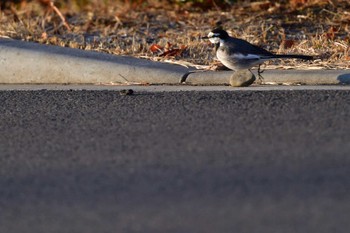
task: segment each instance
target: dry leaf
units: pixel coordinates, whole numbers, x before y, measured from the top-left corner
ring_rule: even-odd
[[[43,32],[41,35],[41,39],[46,40],[47,40],[48,36],[46,32]]]
[[[255,11],[268,10],[272,5],[270,1],[265,1],[261,2],[252,2],[250,5],[252,10]]]
[[[284,49],[287,49],[293,47],[295,43],[295,41],[290,39],[285,40],[283,41],[283,45]]]
[[[185,45],[181,46],[181,48],[177,48],[168,50],[159,55],[160,56],[166,57],[169,56],[180,56],[183,52],[186,48],[187,50],[187,46],[183,46]]]
[[[159,55],[160,56],[164,57],[169,56],[176,56],[181,54],[182,52],[182,50],[180,49],[172,49],[167,51],[166,51]]]
[[[163,52],[163,47],[159,46],[161,45],[156,44],[152,44],[149,49],[152,53],[156,53]]]

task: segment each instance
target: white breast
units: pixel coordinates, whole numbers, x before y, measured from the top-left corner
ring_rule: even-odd
[[[216,54],[218,59],[223,65],[232,70],[249,69],[253,66],[260,64],[264,61],[260,60],[260,56],[252,54],[243,54],[239,53],[229,54],[224,50],[219,48]]]

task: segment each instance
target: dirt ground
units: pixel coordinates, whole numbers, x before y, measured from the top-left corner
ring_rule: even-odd
[[[7,3],[3,5],[0,14],[0,37],[5,37],[41,43],[103,52],[120,55],[127,55],[154,60],[174,63],[206,69],[215,67],[220,63],[216,60],[213,46],[209,42],[200,38],[214,28],[221,27],[227,30],[232,36],[241,38],[276,53],[288,53],[313,55],[317,59],[307,63],[295,60],[277,61],[268,62],[265,68],[282,69],[350,69],[350,51],[349,47],[350,35],[350,2],[345,0],[316,0],[292,1],[285,3],[281,1],[260,1],[256,2],[240,1],[228,3],[230,1],[207,1],[211,4],[196,4],[194,0],[186,3],[163,1],[128,0],[120,1],[106,0],[56,1],[53,6],[45,4],[45,0],[17,3]]]

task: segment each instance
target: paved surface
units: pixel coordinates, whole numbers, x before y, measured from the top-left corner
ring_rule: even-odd
[[[136,91],[132,96],[120,96],[117,91],[43,91],[0,91],[0,122],[0,232],[85,232],[244,232],[275,233],[304,232],[349,232],[350,191],[350,90],[246,91],[197,92],[150,92]]]

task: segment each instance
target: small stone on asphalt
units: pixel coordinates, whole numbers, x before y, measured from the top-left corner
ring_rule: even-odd
[[[131,89],[122,89],[124,90],[120,90],[119,93],[121,95],[133,95],[134,91]]]

